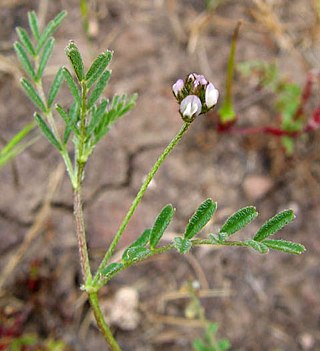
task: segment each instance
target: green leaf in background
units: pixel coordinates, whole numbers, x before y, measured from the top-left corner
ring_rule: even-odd
[[[66,11],[62,11],[52,20],[48,23],[47,27],[46,27],[41,35],[40,35],[36,49],[36,53],[39,53],[42,48],[45,44],[49,38],[56,30],[59,26],[65,17],[67,13]]]
[[[262,254],[264,254],[268,253],[269,249],[268,248],[264,243],[253,240],[248,240],[244,242],[247,246],[252,248]]]
[[[46,44],[45,44],[43,52],[40,58],[39,67],[37,73],[37,80],[39,80],[42,78],[45,68],[52,53],[55,41],[54,38],[50,38]]]
[[[23,78],[20,80],[21,84],[22,88],[23,88],[27,95],[35,105],[37,107],[43,112],[46,112],[46,107],[44,103],[34,88],[29,81],[24,78]]]
[[[81,100],[80,93],[78,87],[73,78],[69,70],[65,67],[62,68],[63,71],[63,75],[66,81],[70,91],[78,105],[81,106]]]
[[[303,245],[289,241],[278,239],[280,240],[277,240],[267,239],[263,241],[263,244],[267,246],[268,248],[281,251],[292,254],[300,254],[307,250],[306,249]]]
[[[256,207],[249,206],[247,207],[242,208],[230,216],[223,225],[221,229],[220,228],[220,233],[226,233],[229,235],[231,235],[238,231],[247,225],[254,219],[257,217],[258,213],[255,208]]]
[[[125,263],[130,262],[130,263],[142,259],[150,254],[151,252],[150,250],[142,246],[135,246],[126,250],[126,255],[123,256],[122,259]]]
[[[127,256],[127,251],[133,247],[144,247],[148,244],[150,239],[151,229],[146,229],[124,252],[122,256],[122,259],[125,259]]]
[[[91,86],[92,86],[104,71],[112,59],[113,53],[112,51],[107,50],[107,51],[97,56],[97,57],[93,62],[87,73],[85,78],[87,82],[87,86],[89,90]]]
[[[181,238],[182,237],[178,237],[174,238],[174,246],[180,254],[184,254],[188,252],[191,248],[192,247],[192,243],[190,240]]]
[[[25,29],[17,26],[16,31],[22,44],[29,54],[34,57],[35,55],[35,51],[33,47],[32,42]]]
[[[34,115],[35,119],[38,124],[40,129],[42,132],[46,137],[50,143],[54,146],[60,151],[62,150],[62,148],[60,144],[50,129],[45,122],[38,113],[35,113]]]
[[[82,58],[79,50],[74,41],[70,41],[65,51],[67,56],[69,59],[72,65],[77,77],[79,82],[83,81],[84,75],[84,66]]]
[[[107,277],[114,274],[123,268],[123,264],[121,263],[112,263],[107,266],[107,267],[102,270],[101,274],[105,277]]]
[[[201,204],[190,219],[187,226],[185,230],[184,237],[186,239],[190,239],[192,238],[201,231],[203,227],[207,224],[212,217],[215,212],[218,204],[211,199],[207,199]]]
[[[99,98],[103,92],[109,80],[111,75],[111,71],[108,71],[108,70],[104,72],[98,80],[89,98],[88,103],[88,109],[90,109]]]
[[[60,68],[57,73],[52,83],[48,96],[48,107],[50,108],[52,105],[59,91],[63,81],[63,68]]]
[[[292,210],[284,210],[265,222],[262,227],[258,230],[253,239],[256,241],[262,241],[268,237],[274,234],[280,230],[286,225],[292,221],[295,217],[295,216]]]
[[[153,250],[156,247],[173,217],[175,211],[172,205],[168,204],[163,208],[158,216],[155,221],[151,231],[150,238],[150,246]]]
[[[39,24],[38,19],[36,14],[35,11],[30,11],[32,12],[28,12],[28,16],[29,26],[34,37],[37,41],[40,37],[40,35]]]
[[[24,70],[29,76],[31,79],[35,81],[36,80],[36,76],[32,65],[30,61],[26,52],[23,47],[19,42],[15,42],[14,44],[14,48],[19,61],[21,64]]]

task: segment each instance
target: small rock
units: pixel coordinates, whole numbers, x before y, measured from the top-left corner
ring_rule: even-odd
[[[257,200],[263,197],[273,186],[273,182],[269,177],[265,176],[256,175],[247,176],[243,183],[243,189],[248,199],[253,200]]]
[[[303,350],[312,350],[315,344],[315,340],[313,336],[310,334],[305,332],[299,335],[299,342]]]
[[[132,330],[136,329],[139,323],[140,319],[140,315],[138,311],[139,296],[137,290],[131,287],[122,287],[116,294],[113,301],[112,306],[110,313],[110,320],[111,324],[117,326],[123,330]]]

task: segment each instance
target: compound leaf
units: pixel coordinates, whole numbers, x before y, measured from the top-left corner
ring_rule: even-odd
[[[153,250],[156,247],[165,231],[172,219],[175,211],[172,205],[168,204],[163,208],[158,216],[155,221],[153,226],[151,230],[150,239],[150,246]]]
[[[258,214],[255,208],[256,207],[249,206],[241,209],[236,212],[229,217],[223,225],[221,229],[220,228],[220,233],[226,233],[229,235],[231,235],[238,231],[247,225],[254,219],[255,219]]]
[[[295,216],[292,210],[284,210],[265,222],[259,230],[258,230],[253,239],[256,241],[262,241],[268,237],[276,233],[295,218]]]
[[[207,199],[201,204],[190,219],[187,226],[185,230],[184,237],[185,239],[189,239],[193,238],[196,234],[200,232],[201,230],[208,222],[212,217],[215,212],[218,204],[211,199]]]

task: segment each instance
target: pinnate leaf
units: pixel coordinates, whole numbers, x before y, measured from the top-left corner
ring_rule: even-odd
[[[150,239],[150,246],[153,250],[156,247],[165,231],[172,219],[175,211],[172,205],[168,204],[163,208],[158,216],[155,221],[153,226],[151,230]]]
[[[246,207],[242,208],[230,216],[223,225],[221,229],[220,228],[220,233],[226,233],[229,235],[231,235],[238,231],[247,225],[254,219],[255,219],[258,214],[255,208],[256,207],[248,206],[250,207]]]
[[[280,230],[286,225],[292,221],[295,217],[295,216],[292,210],[284,210],[265,222],[262,226],[257,232],[254,237],[255,242],[256,241],[262,241],[268,237],[274,234]]]
[[[201,204],[193,215],[190,219],[188,224],[185,230],[184,237],[185,239],[189,239],[193,238],[196,234],[200,232],[201,230],[208,222],[212,217],[215,212],[218,204],[211,199],[207,199]]]
[[[298,243],[293,242],[279,239],[280,240],[278,240],[267,239],[263,241],[263,244],[267,246],[268,248],[281,251],[292,254],[300,254],[304,252],[306,250],[304,246]]]

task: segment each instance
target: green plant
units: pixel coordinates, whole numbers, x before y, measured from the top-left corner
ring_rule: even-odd
[[[99,290],[121,271],[152,256],[175,249],[181,254],[185,254],[193,247],[203,245],[232,246],[249,247],[261,253],[267,253],[269,248],[295,254],[301,254],[305,249],[301,244],[280,240],[272,240],[268,238],[294,219],[292,210],[285,210],[266,222],[256,233],[253,239],[241,241],[230,240],[231,236],[251,222],[258,214],[254,207],[246,207],[236,212],[224,223],[219,232],[210,234],[205,238],[196,238],[215,213],[217,205],[212,199],[205,200],[197,209],[188,222],[183,235],[178,236],[170,243],[163,246],[159,245],[162,236],[173,218],[175,210],[171,204],[165,205],[151,226],[142,233],[125,251],[120,261],[110,263],[115,249],[132,216],[143,197],[151,181],[161,165],[200,114],[204,114],[215,107],[218,97],[218,91],[204,76],[192,73],[185,80],[179,79],[173,86],[173,92],[180,106],[180,112],[183,122],[181,128],[153,165],[106,252],[95,274],[92,273],[88,251],[81,195],[85,167],[98,142],[104,137],[115,122],[134,107],[137,96],[115,95],[111,100],[102,97],[111,75],[108,65],[112,58],[113,53],[107,50],[98,56],[86,71],[80,52],[72,40],[65,49],[72,68],[72,72],[64,66],[59,69],[47,94],[43,90],[41,78],[53,48],[54,40],[51,36],[65,16],[65,12],[58,14],[41,33],[39,28],[36,14],[32,11],[29,15],[29,23],[33,38],[32,40],[24,29],[18,29],[20,42],[14,44],[19,59],[29,79],[23,78],[21,83],[26,93],[37,108],[34,117],[42,133],[56,149],[64,161],[74,193],[74,212],[83,280],[82,290],[87,293],[96,321],[104,337],[112,350],[122,350],[110,330],[102,313],[98,297]],[[67,84],[73,100],[69,108],[54,103],[63,81]],[[60,117],[64,127],[63,134],[58,131],[56,115]],[[72,148],[75,157],[71,161],[70,152]]]

